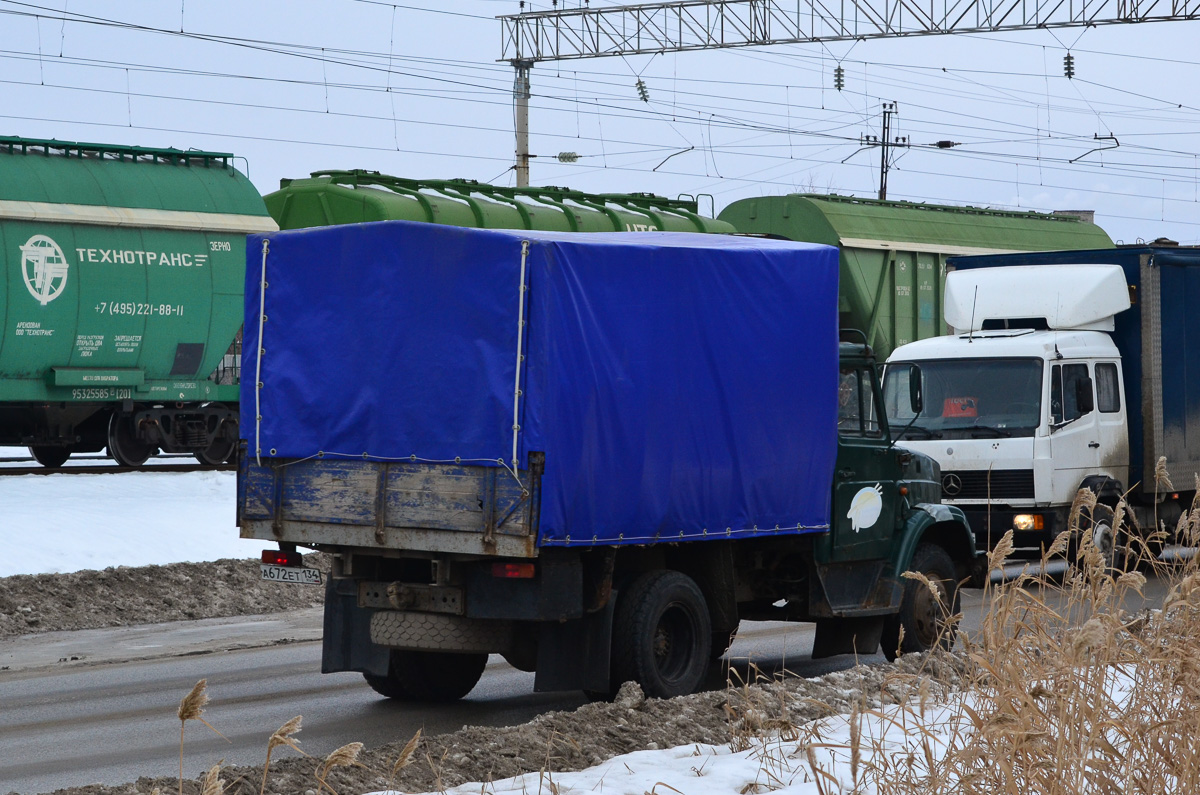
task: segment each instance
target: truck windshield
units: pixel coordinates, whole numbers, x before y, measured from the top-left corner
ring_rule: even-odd
[[[894,432],[899,434],[910,422],[914,425],[906,435],[912,439],[1032,436],[1041,421],[1042,362],[1037,359],[958,359],[914,362],[920,367],[924,408],[915,421],[910,402],[909,379],[912,371],[908,363],[889,363],[884,384],[885,409]]]

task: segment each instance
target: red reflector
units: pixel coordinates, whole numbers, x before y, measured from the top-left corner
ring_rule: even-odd
[[[535,577],[535,567],[533,563],[494,563],[492,567],[492,576],[498,578],[517,578],[526,579]]]
[[[261,558],[261,562],[265,564],[292,567],[301,567],[303,564],[303,559],[301,553],[297,552],[286,552],[279,550],[263,550]]]

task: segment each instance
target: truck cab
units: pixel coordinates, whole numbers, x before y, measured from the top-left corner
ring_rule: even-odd
[[[1150,552],[1162,545],[1150,537],[1163,521],[1172,530],[1187,496],[1154,475],[1163,455],[1163,436],[1144,435],[1144,428],[1186,428],[1186,415],[1162,411],[1162,354],[1166,318],[1155,292],[1141,291],[1139,307],[1137,285],[1157,276],[1152,254],[1120,250],[981,258],[980,266],[949,273],[946,286],[946,321],[953,333],[898,347],[888,359],[884,387],[886,411],[906,447],[931,455],[940,463],[942,499],[963,509],[982,548],[991,548],[1010,529],[1017,547],[1042,548],[1068,529],[1076,496],[1082,488],[1094,492],[1100,503],[1094,514],[1081,517],[1110,565],[1119,566],[1135,551],[1134,534]],[[909,379],[918,371],[925,400],[921,413],[908,407]],[[1123,498],[1126,502],[1123,527],[1111,527],[1112,511]],[[1158,365],[1147,369],[1144,350]]]

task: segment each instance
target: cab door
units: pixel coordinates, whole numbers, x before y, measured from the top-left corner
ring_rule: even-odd
[[[1070,503],[1084,478],[1100,470],[1101,458],[1101,433],[1095,409],[1094,388],[1088,362],[1055,361],[1051,363],[1049,383],[1050,447],[1053,464],[1052,479],[1052,495],[1038,495],[1039,502],[1048,498],[1057,503]]]
[[[1122,389],[1121,366],[1120,361],[1096,362],[1093,367],[1093,379],[1096,395],[1095,403],[1099,446],[1098,450],[1101,472],[1110,476],[1126,487],[1132,486],[1129,469],[1129,450],[1126,420],[1127,409]]]
[[[879,421],[878,386],[873,368],[862,366],[842,367],[839,380],[838,449],[831,528],[832,538],[832,560],[839,561],[884,558],[890,553],[895,527],[895,458],[887,454],[887,442]]]

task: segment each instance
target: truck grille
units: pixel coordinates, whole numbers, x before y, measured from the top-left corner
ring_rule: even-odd
[[[967,470],[965,471],[942,471],[942,498],[951,500],[964,499],[1034,499],[1034,479],[1032,470]]]

